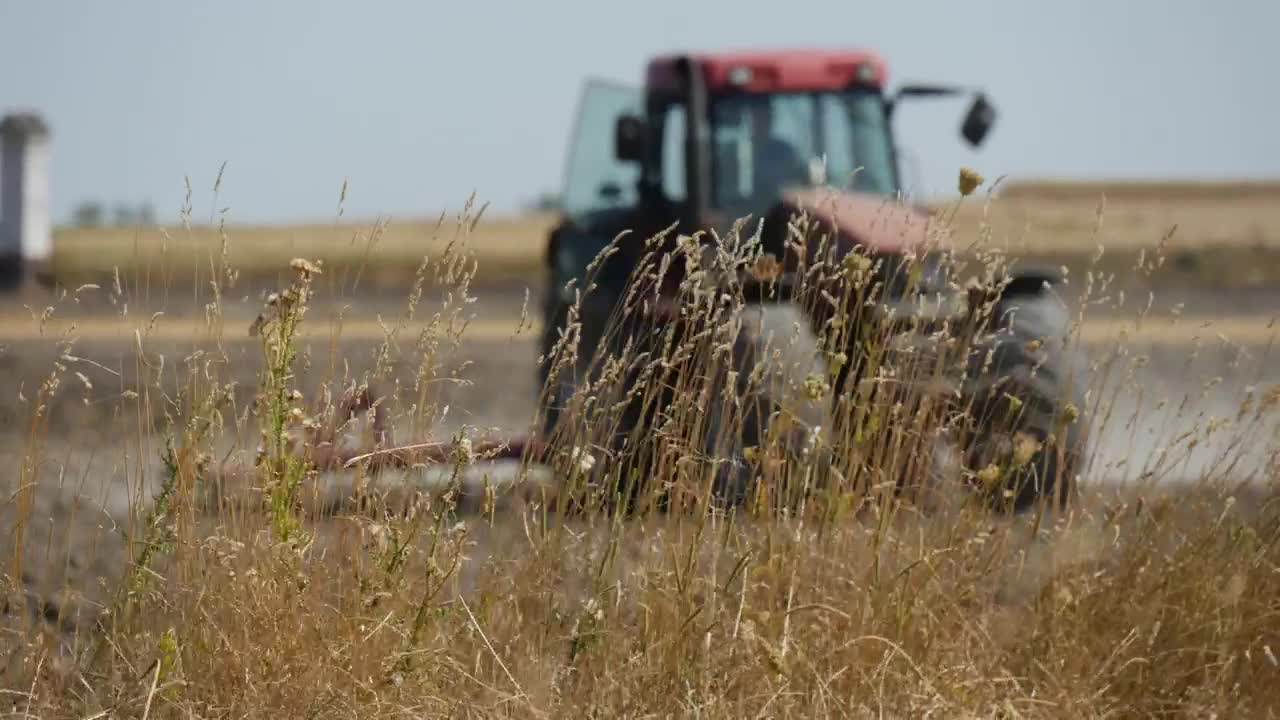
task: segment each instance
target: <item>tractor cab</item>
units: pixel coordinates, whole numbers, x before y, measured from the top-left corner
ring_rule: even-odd
[[[554,289],[576,279],[581,286],[587,264],[623,230],[643,237],[677,223],[684,234],[707,228],[723,230],[742,217],[761,218],[784,202],[798,203],[818,188],[838,199],[833,217],[856,243],[872,246],[902,241],[874,228],[864,212],[869,199],[880,205],[902,192],[897,150],[891,126],[893,110],[902,98],[970,94],[975,96],[961,127],[962,136],[973,146],[981,144],[994,121],[994,109],[980,92],[945,86],[908,86],[886,93],[887,69],[883,59],[867,51],[792,51],[662,56],[649,62],[643,90],[601,81],[588,82],[581,100],[563,191],[565,220],[553,233],[548,256]],[[619,257],[615,271],[600,278],[606,283],[622,281],[627,261]]]

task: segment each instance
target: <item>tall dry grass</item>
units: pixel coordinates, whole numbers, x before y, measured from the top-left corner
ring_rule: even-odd
[[[58,395],[85,392],[73,331],[42,386],[23,389],[26,413],[11,483],[0,704],[18,717],[749,716],[956,717],[1268,717],[1280,710],[1272,684],[1280,670],[1280,509],[1275,492],[1276,389],[1255,388],[1233,417],[1204,418],[1172,447],[1111,470],[1140,483],[1108,498],[1089,484],[1100,464],[1082,467],[1080,497],[1064,512],[1045,504],[1017,516],[996,513],[971,481],[999,479],[984,467],[937,467],[932,450],[973,421],[973,408],[955,404],[956,362],[984,331],[976,322],[955,340],[933,328],[915,328],[913,345],[881,333],[863,339],[864,357],[838,359],[853,324],[843,309],[864,307],[877,275],[873,258],[833,261],[820,253],[800,268],[799,303],[831,307],[817,334],[826,365],[795,351],[789,335],[742,346],[759,313],[746,299],[745,278],[777,279],[749,224],[702,244],[671,237],[672,253],[645,252],[617,320],[634,332],[585,341],[576,322],[544,359],[551,376],[531,429],[553,405],[563,406],[546,448],[528,450],[508,484],[488,469],[484,428],[465,428],[441,439],[450,411],[440,387],[474,380],[458,362],[478,264],[466,244],[472,217],[464,211],[443,251],[420,259],[415,287],[364,375],[350,373],[342,358],[308,356],[296,342],[324,264],[297,259],[252,328],[260,373],[253,389],[231,386],[227,333],[218,304],[237,280],[229,251],[208,256],[208,336],[188,357],[161,360],[139,343],[132,384],[121,383],[113,410],[131,507],[117,527],[128,559],[98,604],[81,604],[77,632],[64,632],[21,586],[27,564],[70,562],[40,551],[47,529],[32,514],[35,492],[52,478],[47,426]],[[1141,367],[1123,346],[1093,358],[1089,403],[1068,419],[1098,434],[1133,431],[1143,418],[1117,416],[1112,397]],[[1178,470],[1179,448],[1231,434],[1219,461],[1190,488],[1159,490]],[[958,263],[949,282],[994,278],[1010,258],[989,250]],[[668,274],[680,278],[675,303],[660,303],[653,289]],[[426,317],[428,328],[412,338],[397,334],[396,323]],[[830,369],[857,361],[863,372],[843,387]],[[369,452],[337,467],[347,437]],[[427,284],[449,288],[437,304],[422,301]],[[1105,280],[1085,279],[1082,295],[1106,294]],[[1260,446],[1272,448],[1269,466],[1245,458]],[[578,374],[573,392],[555,392],[564,374]]]

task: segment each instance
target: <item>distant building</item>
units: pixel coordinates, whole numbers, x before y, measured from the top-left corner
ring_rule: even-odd
[[[49,128],[39,116],[33,113],[14,113],[0,121],[0,290],[14,290],[48,269],[52,256],[52,232],[49,197]]]

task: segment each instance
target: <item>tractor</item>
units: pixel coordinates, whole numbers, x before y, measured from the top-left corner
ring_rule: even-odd
[[[547,404],[543,435],[554,433],[567,397],[586,379],[593,355],[639,339],[641,331],[614,333],[617,311],[651,237],[706,237],[707,230],[722,233],[743,217],[758,220],[763,248],[780,261],[780,272],[764,281],[748,272],[733,287],[756,302],[788,302],[791,288],[815,253],[794,250],[795,216],[808,212],[826,236],[836,264],[853,252],[874,258],[882,292],[874,318],[863,309],[812,304],[803,311],[815,334],[842,313],[862,324],[883,320],[887,308],[900,324],[925,295],[966,297],[970,319],[983,301],[990,319],[984,342],[958,364],[962,390],[988,416],[1014,402],[1019,417],[997,429],[990,422],[961,444],[959,464],[979,471],[1016,432],[1044,446],[1022,470],[1004,477],[999,506],[1021,511],[1044,499],[1065,506],[1086,442],[1079,423],[1062,424],[1062,415],[1083,405],[1078,360],[1063,342],[1069,318],[1052,288],[1061,278],[1036,270],[1005,273],[981,288],[958,292],[947,282],[943,260],[915,251],[926,243],[926,211],[902,203],[903,181],[891,120],[900,103],[915,98],[972,96],[959,133],[970,146],[981,146],[994,123],[995,109],[982,91],[942,85],[908,85],[889,91],[886,61],[871,51],[803,51],[666,54],[648,62],[643,89],[600,80],[589,81],[580,100],[562,195],[563,218],[551,232],[546,246],[542,352],[548,355],[571,321],[579,326],[579,357],[571,371],[549,379],[548,363],[540,363],[538,380]],[[837,370],[830,398],[849,398],[866,364],[852,360],[863,350],[851,339],[844,367]],[[906,257],[923,270],[909,283],[897,282],[881,269],[903,266]],[[718,482],[718,492],[730,501],[742,501],[742,479]],[[619,434],[632,433],[662,409],[634,412]],[[753,338],[743,337],[737,345],[750,363]],[[740,438],[737,454],[760,439]],[[679,283],[678,271],[672,270],[666,290]]]

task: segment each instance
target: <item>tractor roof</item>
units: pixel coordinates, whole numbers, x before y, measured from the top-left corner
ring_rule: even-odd
[[[855,86],[883,88],[887,79],[887,66],[883,58],[873,52],[861,50],[807,50],[787,50],[673,54],[656,57],[647,66],[647,83],[651,89],[676,89],[680,86],[677,63],[686,57],[703,67],[707,88],[712,92],[736,91],[757,92],[805,92],[838,90]]]

